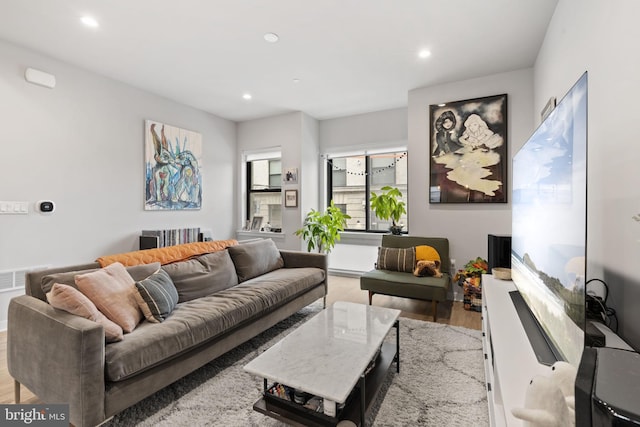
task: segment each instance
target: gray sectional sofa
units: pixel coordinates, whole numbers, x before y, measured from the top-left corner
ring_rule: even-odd
[[[445,238],[409,236],[398,236],[389,234],[382,236],[381,246],[392,248],[409,248],[421,245],[427,245],[436,249],[440,256],[442,277],[417,277],[409,272],[393,271],[382,269],[374,269],[363,274],[360,279],[360,288],[369,292],[369,304],[372,305],[372,298],[374,294],[381,294],[432,301],[433,320],[437,322],[437,310],[438,302],[446,300],[451,281],[449,246],[449,241]]]
[[[188,260],[162,266],[172,279],[182,300],[162,323],[151,323],[144,320],[120,342],[106,343],[103,327],[98,323],[54,308],[47,302],[43,288],[55,281],[68,281],[81,272],[100,268],[96,263],[29,273],[26,280],[26,294],[10,300],[8,317],[7,356],[9,372],[16,382],[16,401],[19,402],[19,383],[24,384],[42,401],[48,403],[70,403],[70,422],[78,427],[96,425],[177,380],[265,330],[309,304],[327,295],[327,260],[325,255],[291,251],[279,251],[271,240],[261,240],[229,247],[215,255],[217,262],[212,262],[213,254],[207,254]],[[154,266],[127,267],[134,280],[141,280]],[[202,286],[210,286],[213,291],[204,295],[197,295]]]

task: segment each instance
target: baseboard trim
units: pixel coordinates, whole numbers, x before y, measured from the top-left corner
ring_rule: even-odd
[[[346,277],[358,278],[364,274],[366,272],[362,271],[343,269],[341,269],[329,268],[327,272],[331,275]]]

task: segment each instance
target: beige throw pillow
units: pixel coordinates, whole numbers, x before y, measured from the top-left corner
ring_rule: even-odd
[[[47,299],[51,306],[57,309],[63,310],[75,315],[88,319],[101,324],[104,328],[106,342],[114,342],[123,340],[123,332],[122,328],[104,316],[97,308],[90,299],[73,287],[63,284],[55,283],[51,288],[50,292],[46,294]]]
[[[143,317],[135,298],[136,289],[134,280],[121,263],[115,263],[99,270],[75,276],[76,285],[81,292],[87,296],[106,317],[121,327],[125,333],[132,332]]]

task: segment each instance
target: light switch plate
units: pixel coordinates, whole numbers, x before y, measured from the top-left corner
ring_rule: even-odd
[[[29,210],[28,208],[29,202],[25,201],[0,201],[0,214],[23,215],[28,214]]]

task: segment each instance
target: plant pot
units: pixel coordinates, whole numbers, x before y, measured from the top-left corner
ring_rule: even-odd
[[[403,227],[404,226],[394,225],[396,226],[393,225],[389,227],[389,231],[394,235],[401,235]]]

